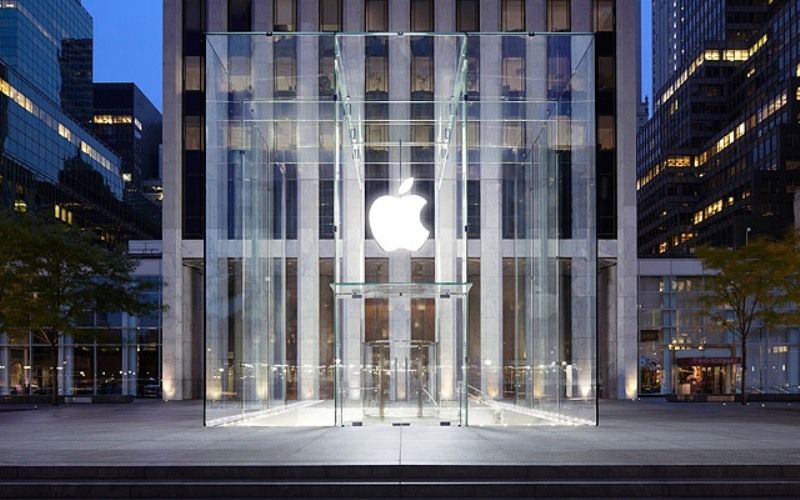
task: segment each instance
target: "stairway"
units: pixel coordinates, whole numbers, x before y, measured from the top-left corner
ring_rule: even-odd
[[[723,466],[699,465],[633,466],[628,465],[568,466],[534,466],[378,465],[320,466],[123,466],[88,467],[75,466],[11,467],[0,468],[0,498],[276,498],[491,498],[558,497],[587,498],[617,497],[724,497],[755,498],[769,496],[800,497],[800,466],[771,466],[745,465]]]

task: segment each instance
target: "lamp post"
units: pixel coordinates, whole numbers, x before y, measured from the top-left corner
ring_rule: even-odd
[[[748,246],[749,242],[749,235],[751,231],[751,227],[747,227],[746,229],[745,238],[745,246]]]

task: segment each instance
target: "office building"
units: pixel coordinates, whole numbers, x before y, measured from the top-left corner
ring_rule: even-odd
[[[209,425],[247,419],[250,423],[327,425],[405,420],[462,423],[594,422],[597,396],[632,398],[637,393],[634,143],[638,102],[638,8],[617,9],[614,1],[312,1],[188,0],[164,3],[164,303],[164,398],[198,398],[205,389]],[[372,218],[381,196],[406,193],[421,206],[422,238],[396,242],[405,222],[388,223],[394,232]]]
[[[741,388],[742,355],[739,338],[731,332],[721,330],[704,314],[702,297],[705,292],[705,277],[710,273],[698,258],[640,258],[639,263],[639,371],[639,392],[641,396],[663,396],[680,401],[733,401]],[[749,339],[747,359],[747,393],[752,400],[775,400],[795,398],[800,394],[800,327],[780,327],[766,331],[761,329]]]
[[[126,188],[140,190],[144,181],[160,178],[159,154],[159,146],[161,142],[161,114],[134,83],[95,83],[93,87],[93,115],[92,120],[94,133],[120,155],[122,162],[122,173]]]
[[[663,395],[680,400],[732,400],[739,391],[742,369],[748,371],[748,391],[756,398],[795,397],[799,391],[800,341],[797,328],[787,327],[762,330],[749,341],[747,366],[741,367],[741,350],[737,336],[711,325],[702,310],[705,277],[710,271],[691,255],[700,244],[738,248],[757,235],[780,236],[797,224],[795,204],[800,152],[800,44],[797,27],[800,22],[800,2],[793,0],[782,2],[758,1],[734,2],[654,2],[654,55],[665,49],[662,42],[671,36],[677,40],[674,66],[665,70],[661,61],[654,61],[653,115],[638,133],[637,195],[639,208],[639,391],[641,395]],[[676,23],[656,23],[656,8],[676,13]],[[695,32],[694,37],[672,36],[674,27]]]
[[[160,228],[157,219],[127,204],[123,176],[123,162],[119,154],[90,132],[93,114],[92,98],[92,18],[78,0],[1,0],[0,5],[0,179],[0,204],[5,209],[48,214],[63,223],[91,229],[107,244],[127,244],[128,240],[158,238]],[[117,314],[86,318],[86,335],[79,338],[62,338],[61,359],[66,369],[61,371],[63,395],[144,394],[144,383],[136,384],[137,365],[146,366],[147,377],[157,380],[160,367],[158,352],[150,354],[158,343],[160,318],[131,318]],[[45,395],[49,390],[49,353],[33,333],[0,333],[0,396]],[[161,272],[151,264],[143,264],[139,272],[157,280]]]
[[[736,246],[746,244],[748,237],[760,234],[780,235],[791,226],[793,194],[800,180],[797,167],[800,141],[798,118],[799,39],[795,28],[798,22],[798,2],[714,2],[726,20],[725,39],[707,41],[694,51],[653,97],[654,115],[638,133],[637,193],[639,208],[639,255],[688,255],[699,245]]]
[[[161,140],[161,114],[134,83],[94,83],[92,129],[95,135],[120,155],[122,177],[125,184],[125,201],[155,228],[156,233],[160,231],[161,218],[160,203],[162,197],[161,184],[160,144]]]

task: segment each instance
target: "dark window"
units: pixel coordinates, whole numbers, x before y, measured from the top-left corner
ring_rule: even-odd
[[[571,27],[570,0],[547,0],[547,30],[553,32],[566,31],[570,31]]]
[[[467,234],[469,239],[480,239],[480,180],[467,180]]]
[[[341,31],[342,27],[341,6],[341,0],[320,0],[320,31],[325,32],[334,32]]]
[[[501,27],[502,31],[513,32],[525,31],[525,5],[524,0],[502,0],[501,23]]]
[[[296,19],[296,0],[274,0],[274,16],[273,27],[274,31],[283,32],[291,32],[296,31],[297,26]]]
[[[456,29],[460,32],[475,32],[480,31],[479,0],[456,0]]]
[[[252,26],[251,5],[251,0],[228,0],[228,30],[230,31],[239,32],[250,31]]]
[[[377,32],[388,31],[388,15],[387,0],[366,0],[365,5],[365,27],[367,32]]]
[[[333,239],[334,235],[334,180],[319,180],[319,239]]]
[[[184,14],[184,31],[189,32],[200,32],[204,31],[203,13],[204,9],[204,0],[184,0],[183,10]]]
[[[410,30],[414,32],[432,32],[434,29],[434,8],[432,0],[411,0],[411,11]]]

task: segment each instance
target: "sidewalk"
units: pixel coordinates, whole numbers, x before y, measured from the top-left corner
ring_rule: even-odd
[[[636,401],[601,401],[600,427],[371,427],[319,428],[203,427],[201,402],[162,402],[142,401],[126,405],[75,405],[57,408],[43,407],[26,411],[0,412],[0,464],[23,466],[69,465],[233,465],[464,464],[589,465],[800,464],[800,404],[778,403],[742,405],[713,403],[678,404],[655,400]]]

